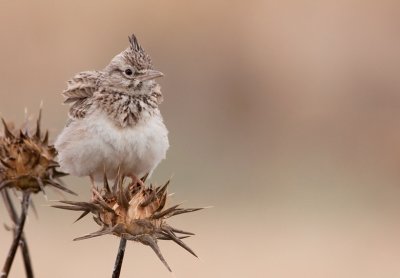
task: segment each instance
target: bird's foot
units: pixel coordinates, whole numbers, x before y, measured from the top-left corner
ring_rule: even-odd
[[[138,178],[136,175],[132,174],[129,174],[131,175],[127,175],[131,178],[131,185],[139,184],[141,186],[145,186],[144,181],[143,183],[142,179]]]

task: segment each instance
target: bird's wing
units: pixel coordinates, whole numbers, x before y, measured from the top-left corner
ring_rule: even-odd
[[[86,115],[93,102],[92,98],[94,93],[99,88],[98,84],[101,76],[101,72],[95,71],[87,71],[76,74],[71,80],[68,81],[68,85],[67,89],[63,92],[63,96],[67,99],[63,102],[72,104],[70,107],[69,114],[70,120],[84,118]]]

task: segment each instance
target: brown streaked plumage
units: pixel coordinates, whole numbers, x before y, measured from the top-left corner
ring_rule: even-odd
[[[98,109],[103,109],[110,117],[114,119],[116,124],[122,127],[133,125],[137,122],[143,110],[151,112],[158,108],[158,104],[162,102],[162,96],[159,85],[152,81],[146,93],[141,93],[142,83],[138,83],[135,87],[130,84],[125,85],[113,78],[114,71],[121,70],[120,67],[121,60],[136,70],[136,72],[145,72],[153,68],[150,56],[147,54],[139,44],[136,37],[133,35],[129,38],[130,46],[125,50],[114,58],[108,66],[102,71],[85,71],[77,74],[72,79],[68,81],[68,87],[63,93],[65,98],[65,103],[71,103],[69,114],[72,120],[82,118],[86,116],[92,106],[94,106]],[[119,113],[124,113],[123,117],[118,116]]]
[[[55,146],[59,153],[59,160],[62,170],[77,176],[89,176],[98,181],[102,180],[102,172],[105,166],[111,179],[115,178],[117,171],[117,165],[121,165],[121,172],[130,176],[142,176],[146,173],[151,172],[165,156],[169,145],[167,134],[168,134],[158,107],[163,100],[160,86],[155,82],[155,78],[162,76],[161,72],[154,70],[149,56],[138,42],[133,34],[129,39],[129,47],[114,57],[104,69],[99,71],[85,71],[77,74],[68,83],[68,87],[63,93],[66,103],[70,104],[69,117],[68,123],[55,142]]]

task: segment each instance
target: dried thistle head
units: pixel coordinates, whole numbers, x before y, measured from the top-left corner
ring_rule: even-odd
[[[76,194],[60,184],[59,178],[67,174],[55,170],[59,166],[55,159],[57,153],[54,147],[48,143],[49,137],[48,130],[42,135],[40,124],[41,116],[41,111],[37,120],[35,132],[31,132],[26,128],[16,129],[2,119],[4,130],[3,135],[0,135],[0,190],[7,187],[30,192],[36,193],[40,191],[44,191],[44,186],[49,185],[72,194]]]
[[[55,205],[52,207],[77,211],[83,211],[82,215],[76,220],[76,222],[91,212],[94,216],[94,220],[102,228],[98,231],[75,239],[73,240],[80,240],[110,234],[129,240],[135,241],[150,246],[170,272],[171,270],[161,253],[156,240],[172,240],[193,255],[198,256],[181,240],[195,234],[189,232],[180,230],[167,225],[166,220],[171,217],[177,215],[201,210],[203,208],[180,208],[179,204],[166,209],[165,206],[168,196],[167,189],[169,182],[162,186],[145,186],[144,179],[135,181],[125,185],[125,177],[118,175],[111,189],[105,176],[103,189],[93,188],[92,200],[88,202],[60,201],[60,202],[68,205]]]

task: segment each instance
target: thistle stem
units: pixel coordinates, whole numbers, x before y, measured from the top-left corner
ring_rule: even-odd
[[[119,278],[123,261],[127,240],[123,238],[121,238],[116,259],[114,266],[113,272],[112,274],[112,278]]]
[[[28,192],[24,191],[23,196],[23,198],[21,206],[21,215],[19,219],[18,224],[15,229],[14,238],[8,254],[1,274],[0,273],[0,278],[7,278],[9,274],[11,267],[15,257],[16,252],[20,243],[26,218],[29,205],[30,196],[30,192]]]
[[[19,245],[22,253],[23,259],[26,275],[27,278],[34,278],[33,270],[32,265],[30,258],[30,254],[27,241],[26,240],[24,233],[22,233],[21,238]],[[6,208],[15,226],[18,222],[18,218],[16,210],[12,201],[9,194],[7,189],[5,189],[1,191]],[[15,234],[15,229],[14,232]]]
[[[27,242],[24,236],[23,234],[20,242],[20,246],[23,258],[24,266],[25,268],[26,278],[34,278],[34,275],[32,265],[30,258],[29,248],[28,247]]]

